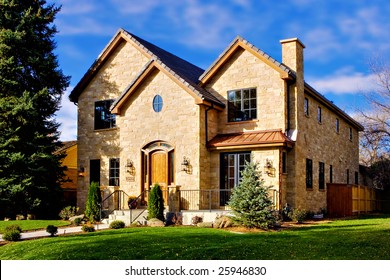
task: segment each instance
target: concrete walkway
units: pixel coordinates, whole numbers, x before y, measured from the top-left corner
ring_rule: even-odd
[[[51,235],[45,231],[47,230],[36,230],[38,231],[22,232],[21,235],[21,239],[24,240],[38,238],[44,237],[48,237]],[[75,226],[73,227],[64,227],[58,228],[58,233],[55,235],[60,235],[76,233],[82,232],[81,228],[83,227],[79,226]],[[95,230],[108,229],[110,225],[106,224],[97,224],[99,225],[95,225]],[[0,241],[5,241],[2,239],[2,235],[0,235]]]

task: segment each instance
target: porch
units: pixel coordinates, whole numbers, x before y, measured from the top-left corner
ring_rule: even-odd
[[[228,215],[231,211],[228,206],[228,202],[232,193],[232,189],[183,189],[179,186],[171,186],[162,189],[165,207],[165,216],[168,222],[179,219],[183,225],[188,225],[192,224],[192,218],[196,216],[201,217],[204,222],[213,222],[217,216]],[[135,209],[130,209],[128,203],[129,196],[124,190],[116,189],[111,194],[104,196],[101,205],[101,217],[105,222],[109,223],[114,220],[123,220],[127,226],[136,222],[142,224],[146,223],[147,211],[147,203],[149,195],[149,190],[145,190],[136,198],[137,206]],[[274,204],[275,209],[279,209],[279,192],[274,189],[270,189],[270,196]]]

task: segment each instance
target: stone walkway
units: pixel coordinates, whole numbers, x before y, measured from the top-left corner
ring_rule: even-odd
[[[21,234],[21,238],[22,240],[38,238],[44,237],[48,237],[51,235],[45,231],[47,230],[37,230],[39,231],[22,232]],[[58,228],[58,233],[55,235],[60,235],[83,232],[82,231],[80,226],[75,226],[73,227],[68,227]],[[94,226],[96,230],[106,229],[110,228],[108,224],[99,224]],[[0,235],[0,241],[5,241],[2,239],[2,235]]]

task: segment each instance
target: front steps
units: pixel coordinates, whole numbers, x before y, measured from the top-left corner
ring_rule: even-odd
[[[196,216],[201,217],[203,222],[214,222],[217,216],[230,215],[232,211],[220,209],[222,210],[185,210],[178,212],[169,212],[165,211],[164,214],[167,220],[172,220],[172,217],[176,216],[176,218],[181,220],[182,225],[192,225],[192,218]],[[115,220],[120,220],[124,222],[126,226],[130,226],[130,220],[132,220],[140,225],[146,225],[147,221],[148,211],[147,209],[134,209],[130,210],[116,210],[106,219],[102,220],[103,223],[108,224]]]

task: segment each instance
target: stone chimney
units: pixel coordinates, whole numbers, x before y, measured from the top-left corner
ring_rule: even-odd
[[[303,50],[305,47],[303,43],[297,38],[291,38],[289,39],[281,40],[280,42],[282,46],[282,63],[284,64],[296,72],[297,76],[297,78],[302,78],[303,80],[304,74],[304,69]]]
[[[289,84],[288,95],[288,114],[287,119],[288,136],[295,141],[297,140],[297,136],[299,128],[299,118],[302,117],[303,108],[304,100],[304,73],[303,50],[305,47],[301,41],[297,38],[288,39],[282,40],[280,42],[282,46],[282,63],[288,67],[292,70],[296,72],[296,77],[295,82]]]

